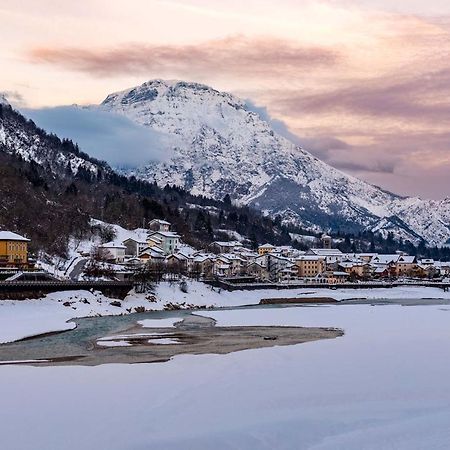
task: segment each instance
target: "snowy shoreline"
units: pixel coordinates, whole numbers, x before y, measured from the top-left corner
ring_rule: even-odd
[[[135,308],[143,308],[151,311],[153,303],[148,300],[145,295],[120,303],[121,306],[115,306],[117,299],[109,298],[99,292],[79,291],[63,291],[49,294],[42,298],[25,300],[0,300],[0,344],[11,342],[43,334],[70,330],[76,327],[75,319],[88,317],[129,314],[135,312]]]
[[[450,293],[437,288],[404,286],[404,287],[368,289],[337,289],[331,291],[327,288],[311,289],[307,288],[287,290],[268,289],[253,291],[227,291],[212,287],[201,282],[191,281],[187,283],[187,292],[182,291],[178,282],[162,282],[156,286],[154,295],[131,293],[117,306],[111,304],[115,299],[109,298],[98,292],[78,291],[57,292],[50,294],[43,298],[18,301],[8,300],[0,301],[0,344],[19,340],[42,334],[70,330],[76,327],[74,319],[86,317],[130,314],[136,311],[136,307],[141,311],[160,311],[166,309],[186,309],[234,307],[259,304],[263,298],[305,298],[330,297],[339,301],[356,299],[361,300],[428,300],[436,299],[450,301]]]
[[[406,286],[379,288],[350,289],[308,288],[302,288],[285,290],[273,289],[227,291],[223,289],[212,287],[203,283],[192,281],[187,284],[187,293],[181,291],[178,283],[161,283],[157,285],[155,293],[158,301],[171,302],[178,304],[183,304],[181,303],[218,307],[255,305],[265,298],[312,298],[325,297],[332,298],[338,301],[359,299],[364,300],[382,300],[389,299],[408,300],[435,299],[450,300],[450,292],[445,292],[441,289],[433,287],[413,286]]]

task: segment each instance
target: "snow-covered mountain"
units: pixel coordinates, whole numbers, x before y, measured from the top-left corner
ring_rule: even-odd
[[[271,215],[280,215],[286,221],[291,221],[316,230],[338,229],[355,231],[367,228],[385,233],[392,230],[397,236],[417,242],[422,238],[431,244],[442,245],[450,239],[450,199],[439,201],[428,201],[417,198],[403,198],[343,173],[319,160],[311,154],[278,134],[256,113],[248,109],[243,101],[234,96],[200,84],[175,81],[154,80],[137,87],[109,95],[100,106],[101,109],[122,114],[141,124],[168,136],[171,157],[163,163],[154,163],[134,169],[131,173],[143,179],[154,180],[160,185],[176,184],[194,193],[221,199],[228,193],[237,202],[254,206]]]

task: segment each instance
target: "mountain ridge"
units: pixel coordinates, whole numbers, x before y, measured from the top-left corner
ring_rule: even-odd
[[[255,112],[250,110],[244,101],[233,95],[202,84],[175,80],[167,81],[159,79],[149,81],[138,86],[108,95],[98,108],[125,115],[137,123],[167,135],[174,142],[170,150],[174,153],[168,161],[153,163],[128,171],[128,175],[155,182],[160,185],[175,184],[195,194],[221,199],[228,193],[237,204],[252,206],[273,217],[279,215],[285,221],[316,231],[345,229],[351,232],[370,230],[385,234],[392,232],[399,238],[406,239],[417,244],[422,239],[431,245],[443,245],[450,240],[450,198],[439,201],[399,196],[335,169],[279,134]]]

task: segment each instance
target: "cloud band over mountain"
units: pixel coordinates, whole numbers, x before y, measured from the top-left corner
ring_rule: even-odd
[[[97,159],[104,160],[114,167],[123,168],[131,168],[152,162],[161,162],[170,157],[170,150],[165,143],[165,136],[157,131],[147,129],[120,115],[108,112],[70,106],[62,106],[53,108],[31,109],[24,109],[23,113],[30,118],[39,126],[49,132],[53,132],[61,137],[69,138],[78,143],[81,149]]]

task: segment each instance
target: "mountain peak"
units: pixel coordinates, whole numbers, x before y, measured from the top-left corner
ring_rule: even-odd
[[[400,197],[333,168],[279,134],[257,114],[245,108],[245,102],[231,94],[197,83],[174,80],[151,80],[139,86],[109,95],[99,108],[121,114],[140,124],[165,135],[171,157],[163,162],[135,168],[129,173],[146,180],[155,181],[160,185],[175,184],[195,194],[221,199],[228,193],[236,203],[251,206],[273,216],[278,215],[285,221],[316,230],[345,230],[349,232],[372,230],[386,234],[391,231],[399,237],[417,242],[422,238],[430,243],[439,244],[450,238],[450,207],[443,202],[433,207],[429,201]]]
[[[222,92],[204,84],[179,80],[171,80],[156,79],[147,81],[136,87],[134,87],[108,95],[101,105],[109,107],[123,105],[133,105],[151,102],[160,96],[164,96],[168,98],[181,97],[188,98],[193,96],[200,97],[208,96],[210,101],[215,98],[217,102],[225,101],[232,104],[236,107],[240,108],[244,108],[244,102],[238,98],[226,92]]]

